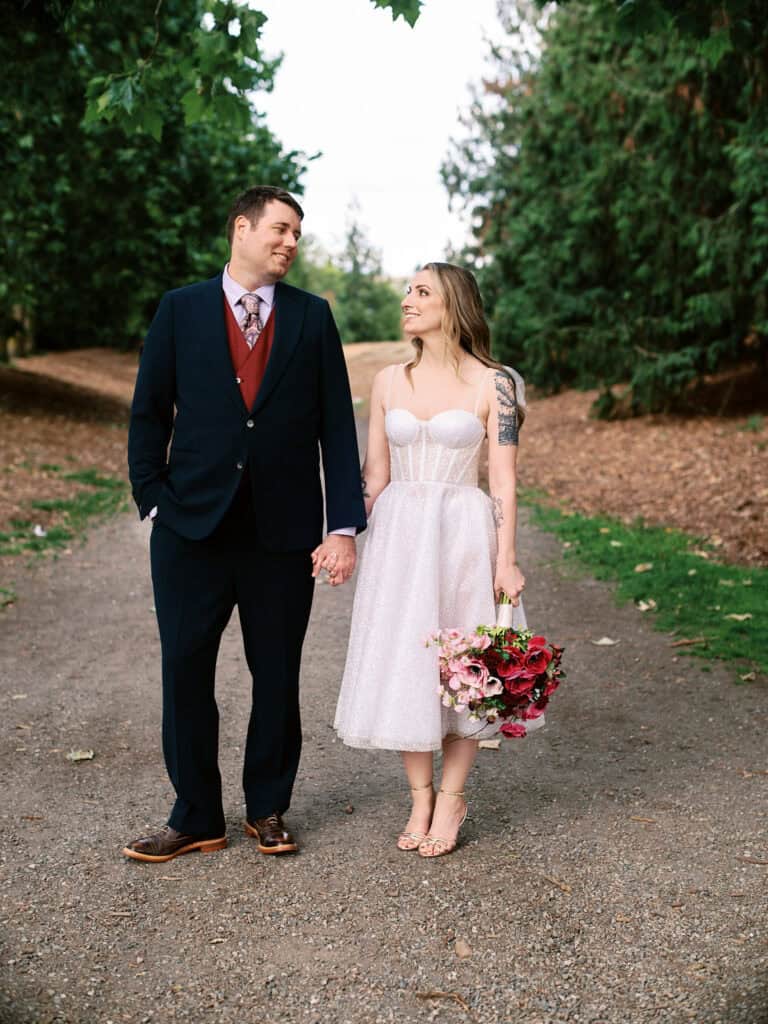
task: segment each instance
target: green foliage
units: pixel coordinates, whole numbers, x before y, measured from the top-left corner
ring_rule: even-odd
[[[420,14],[420,9],[424,0],[372,0],[376,8],[390,8],[393,20],[397,20],[398,17],[402,17],[409,25],[414,26]]]
[[[566,543],[565,557],[579,561],[598,579],[617,581],[617,600],[649,608],[646,612],[656,629],[697,643],[680,647],[680,652],[744,663],[768,673],[768,570],[719,564],[711,559],[696,540],[676,530],[644,526],[640,523],[628,526],[606,517],[588,517],[577,514],[567,514],[538,504],[532,509],[535,524],[554,533]]]
[[[259,49],[265,15],[241,0],[144,0],[106,8],[101,0],[0,0],[0,61],[4,78],[4,101],[0,108],[0,151],[4,152],[0,187],[0,336],[34,336],[39,346],[49,348],[129,344],[141,337],[163,290],[219,271],[228,253],[222,230],[230,200],[245,186],[265,181],[300,193],[304,154],[285,151],[254,109],[254,95],[271,89],[280,60],[265,60]],[[419,15],[420,0],[375,0],[413,25]]]
[[[495,49],[496,74],[472,108],[471,136],[456,145],[442,172],[452,197],[466,204],[477,226],[475,244],[466,257],[476,265],[491,313],[497,355],[520,365],[532,382],[551,391],[567,385],[608,387],[621,380],[631,381],[633,407],[637,411],[670,407],[697,377],[747,358],[768,359],[768,59],[768,26],[755,0],[733,0],[729,7],[742,16],[738,25],[716,4],[574,0],[561,6],[542,28],[543,51],[522,44],[508,3],[504,5],[510,46]],[[600,407],[608,412],[613,402],[605,396]],[[695,14],[698,7],[708,9],[703,20]]]
[[[331,304],[341,337],[345,343],[400,339],[400,296],[391,283],[383,277],[379,253],[371,246],[353,212],[347,231],[344,249],[338,257],[332,258],[310,239],[302,242],[302,249],[291,271],[289,279],[291,283],[325,297]]]
[[[255,41],[261,21],[245,11],[239,37],[231,36],[220,27],[226,13],[235,14],[238,4],[214,4],[218,20],[211,30],[199,28],[208,5],[199,0],[145,0],[112,8],[108,19],[94,0],[75,3],[62,23],[49,24],[44,17],[18,13],[15,4],[0,0],[0,13],[7,28],[0,39],[0,59],[5,71],[5,101],[0,110],[0,147],[4,154],[0,193],[0,329],[20,320],[30,322],[40,346],[51,348],[128,344],[142,336],[162,291],[219,271],[228,253],[222,229],[231,198],[246,185],[262,180],[300,192],[302,155],[286,151],[249,106],[247,122],[231,106],[237,95],[205,86],[205,106],[192,117],[185,96],[205,43],[242,63],[243,37],[251,54],[236,82],[238,88],[270,88],[276,64],[261,61]],[[111,81],[103,90],[118,90],[122,112],[106,101],[97,119],[85,102],[95,74]],[[121,74],[145,58],[155,42],[154,11],[158,9],[161,43],[138,84]],[[162,122],[162,144],[151,125]],[[191,55],[186,56],[189,36],[196,39]]]

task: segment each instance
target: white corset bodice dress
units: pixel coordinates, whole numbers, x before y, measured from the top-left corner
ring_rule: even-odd
[[[439,750],[445,734],[479,735],[478,724],[450,709],[443,708],[437,693],[439,673],[437,649],[425,647],[425,638],[439,628],[470,629],[495,622],[493,583],[497,544],[490,499],[478,486],[478,469],[487,429],[476,412],[452,407],[423,420],[401,407],[388,408],[384,419],[390,454],[390,482],[374,503],[359,568],[346,664],[334,724],[342,740],[349,746],[414,751]],[[522,607],[516,610],[515,625],[525,625]]]

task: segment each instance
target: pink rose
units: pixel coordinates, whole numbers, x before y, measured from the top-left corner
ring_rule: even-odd
[[[473,633],[467,638],[469,646],[472,648],[483,651],[491,646],[491,638],[486,634]]]
[[[503,693],[503,687],[501,681],[491,675],[488,680],[484,688],[483,696],[488,697],[497,695]]]
[[[504,722],[500,728],[500,732],[506,737],[511,738],[524,738],[527,734],[527,729],[522,723],[516,722]]]

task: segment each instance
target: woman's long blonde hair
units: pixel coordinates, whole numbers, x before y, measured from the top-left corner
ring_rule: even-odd
[[[453,264],[441,262],[428,262],[421,269],[434,275],[437,290],[444,302],[441,330],[445,339],[445,356],[452,357],[458,374],[460,348],[488,367],[497,369],[508,377],[516,394],[515,380],[505,366],[490,355],[490,330],[485,316],[481,295],[475,277],[470,271]],[[410,382],[412,370],[421,362],[423,350],[422,338],[414,337],[412,341],[416,353],[404,369]],[[521,426],[525,415],[523,407],[518,404],[517,411],[518,421]]]

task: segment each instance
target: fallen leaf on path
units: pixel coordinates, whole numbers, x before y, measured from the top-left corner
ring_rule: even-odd
[[[66,755],[67,760],[74,763],[91,760],[95,757],[95,752],[91,749],[78,749],[76,750],[71,750]]]
[[[632,922],[633,918],[629,916],[620,913],[616,913],[614,920],[620,923],[628,923]]]
[[[450,992],[435,991],[433,992],[419,992],[415,993],[416,997],[422,999],[448,999],[456,1002],[473,1020],[474,1017],[470,1008],[466,1002],[458,993]]]
[[[657,605],[654,599],[650,598],[646,600],[640,600],[636,602],[636,606],[640,612],[644,612],[656,609]]]
[[[634,573],[644,573],[653,570],[653,562],[648,562],[646,563],[640,563],[634,566]]]
[[[707,643],[708,641],[706,637],[696,637],[698,638],[682,639],[674,642],[669,646],[674,647],[680,647],[693,645],[701,643]]]
[[[345,814],[350,815],[354,813],[354,808],[352,804],[348,803],[344,808],[344,812]]]
[[[750,857],[746,856],[741,856],[737,858],[738,860],[746,863],[765,866],[768,865],[768,860],[764,860]]]
[[[456,956],[462,959],[469,958],[472,954],[472,950],[469,944],[463,939],[460,938],[455,940],[454,949]]]
[[[632,815],[634,816],[630,816],[630,820],[641,823],[657,823],[656,819],[647,818],[647,817],[638,816]]]
[[[724,617],[727,619],[738,622],[742,622],[753,619],[752,613],[746,613],[742,614],[734,613],[724,615]]]
[[[163,880],[172,881],[182,880],[182,876],[169,876],[165,875],[163,876],[159,876],[159,880]]]
[[[620,640],[613,639],[607,636],[604,636],[597,640],[590,640],[590,643],[596,646],[614,646],[620,643]]]
[[[749,672],[745,674],[740,674],[739,677],[742,681],[754,681],[756,678],[756,672]]]
[[[500,747],[500,739],[488,739],[484,740],[480,740],[478,745],[480,749],[487,749],[498,750]]]
[[[543,878],[555,886],[563,892],[569,895],[572,893],[572,887],[568,884],[548,875],[542,875]]]
[[[223,943],[227,940],[226,939],[222,937],[211,939],[209,944],[213,945],[214,944],[219,944]]]
[[[33,821],[40,821],[44,820],[44,817],[40,815],[22,815],[22,820]]]
[[[13,694],[11,697],[12,700],[20,700],[27,699],[28,695],[25,693],[16,693],[18,694]]]

